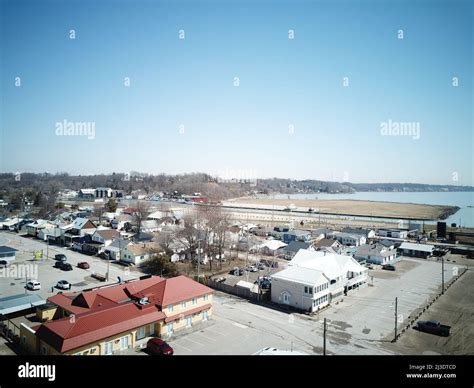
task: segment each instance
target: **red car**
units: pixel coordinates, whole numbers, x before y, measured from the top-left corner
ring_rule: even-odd
[[[90,265],[86,262],[79,262],[77,266],[82,269],[89,269],[90,267]]]
[[[170,356],[174,354],[174,351],[172,347],[168,345],[165,341],[159,338],[151,338],[147,343],[147,349],[150,354],[159,355],[168,355]]]

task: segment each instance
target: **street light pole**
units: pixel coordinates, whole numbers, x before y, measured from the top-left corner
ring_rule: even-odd
[[[445,287],[444,284],[444,254],[442,257],[442,294],[444,294]]]
[[[398,312],[398,297],[396,297],[395,300],[395,320],[394,335],[395,333],[394,342],[398,341],[397,340],[397,330]]]
[[[324,323],[323,340],[323,355],[326,356],[326,339],[327,327],[326,318],[324,318]]]

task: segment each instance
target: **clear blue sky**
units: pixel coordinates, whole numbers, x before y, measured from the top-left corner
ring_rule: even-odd
[[[259,177],[307,178],[359,182],[408,182],[473,185],[473,1],[95,1],[45,1],[1,0],[1,172],[65,172],[86,174],[135,171],[158,173],[252,171]],[[380,125],[389,119],[395,122],[419,122],[420,138],[380,135]],[[56,122],[95,122],[95,138],[56,135]],[[124,76],[131,78],[131,87],[124,87]],[[459,77],[459,87],[452,87],[452,77]],[[179,40],[178,30],[185,30],[185,40]],[[294,29],[294,40],[288,39],[288,29]],[[75,29],[76,39],[69,39],[69,30]],[[404,39],[397,39],[397,30],[403,29]],[[15,87],[15,77],[21,77],[21,87]],[[234,87],[234,77],[240,77],[240,87]],[[343,87],[343,77],[349,77],[349,87]],[[289,125],[294,125],[294,134],[289,134]],[[179,125],[184,125],[184,134],[179,133]]]

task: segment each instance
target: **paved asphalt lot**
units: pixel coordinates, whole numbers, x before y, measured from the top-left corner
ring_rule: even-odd
[[[0,232],[0,245],[7,245],[18,250],[14,264],[18,270],[26,270],[31,274],[37,270],[36,280],[40,281],[42,288],[38,291],[28,291],[28,293],[36,293],[45,298],[47,298],[55,294],[60,290],[56,289],[51,293],[51,287],[56,285],[58,280],[66,280],[72,284],[71,291],[76,291],[101,285],[117,282],[118,276],[126,280],[139,277],[142,273],[131,270],[127,267],[111,263],[109,271],[109,282],[101,282],[91,277],[93,272],[105,274],[107,270],[107,261],[96,257],[84,255],[65,248],[51,245],[49,247],[49,259],[46,259],[46,243],[36,239],[19,237],[19,235],[7,232]],[[6,296],[24,293],[26,280],[25,276],[10,276],[13,265],[12,264],[5,273],[0,272],[0,296]],[[73,271],[63,271],[53,267],[55,262],[54,254],[62,253],[66,255],[69,263],[73,266]],[[42,249],[44,253],[43,260],[33,260],[34,251]],[[86,261],[90,264],[90,268],[86,270],[77,268],[77,262]]]
[[[441,263],[406,258],[398,264],[395,272],[381,271],[371,271],[373,285],[352,292],[339,303],[313,316],[296,313],[290,313],[252,303],[217,291],[214,300],[214,316],[207,326],[190,333],[179,335],[169,341],[175,350],[175,354],[214,354],[252,354],[264,347],[273,347],[284,350],[292,349],[310,354],[322,354],[323,338],[323,319],[327,318],[328,327],[327,336],[327,351],[331,354],[349,354],[369,355],[394,354],[387,346],[393,337],[394,321],[394,299],[398,296],[399,319],[404,320],[417,308],[423,305],[429,297],[436,293],[441,282]],[[445,282],[449,281],[452,276],[454,264],[445,264]]]
[[[349,293],[342,301],[313,316],[297,313],[289,313],[273,307],[255,304],[217,291],[214,298],[214,313],[211,320],[202,327],[194,327],[192,332],[178,334],[169,341],[177,355],[224,355],[228,354],[245,355],[252,354],[265,347],[273,347],[284,350],[292,349],[310,354],[322,354],[323,338],[323,318],[327,318],[328,325],[327,338],[327,353],[332,354],[394,354],[392,348],[388,345],[393,337],[395,296],[399,299],[398,307],[400,320],[406,320],[412,312],[421,306],[438,291],[441,283],[441,264],[437,262],[406,258],[398,264],[395,272],[377,270],[369,271],[369,286]],[[38,264],[38,279],[42,284],[42,291],[30,291],[46,298],[52,295],[51,288],[58,280],[64,279],[73,284],[72,291],[104,284],[90,277],[93,271],[105,273],[107,265],[105,260],[80,254],[60,247],[50,246],[50,257],[57,253],[65,253],[74,269],[68,272],[53,268],[55,260],[32,261],[34,249],[46,249],[45,243],[6,232],[0,232],[0,245],[6,244],[19,250],[16,263]],[[0,278],[0,295],[5,296],[24,292],[25,278]],[[140,272],[125,272],[126,267],[110,264],[111,282],[116,282],[118,276],[128,279],[140,276]],[[449,282],[457,264],[445,263],[445,281]],[[74,267],[80,261],[87,261],[92,266],[88,271]]]

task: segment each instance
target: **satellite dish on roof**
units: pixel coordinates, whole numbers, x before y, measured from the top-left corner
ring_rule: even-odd
[[[144,297],[139,300],[139,304],[144,305],[148,304],[149,302],[148,297]]]

